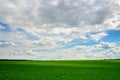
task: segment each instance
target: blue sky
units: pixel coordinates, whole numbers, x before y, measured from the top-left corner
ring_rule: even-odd
[[[119,12],[120,7],[120,1],[118,0],[28,0],[22,0],[24,1],[18,0],[14,0],[16,1],[10,0],[1,0],[0,3],[0,59],[41,59],[45,60],[58,59],[99,59],[116,58],[120,58],[120,15],[119,17],[120,11]]]

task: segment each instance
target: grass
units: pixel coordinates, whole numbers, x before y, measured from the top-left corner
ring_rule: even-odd
[[[120,60],[75,60],[76,61],[72,60],[68,61],[0,61],[0,80],[120,80]]]

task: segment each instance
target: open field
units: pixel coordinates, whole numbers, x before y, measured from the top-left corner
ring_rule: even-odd
[[[71,60],[69,61],[0,61],[0,80],[120,80],[120,60],[77,60],[73,61]]]

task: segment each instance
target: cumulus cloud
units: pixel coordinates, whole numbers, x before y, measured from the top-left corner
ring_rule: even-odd
[[[92,34],[90,35],[91,39],[96,40],[94,41],[98,41],[104,37],[107,36],[107,33],[103,32],[98,32],[100,33]]]
[[[0,30],[4,30],[5,28],[4,27],[0,25]]]
[[[107,59],[112,58],[114,59],[115,58],[120,58],[119,55],[120,57],[120,49],[119,51],[120,47],[120,46],[115,45],[115,43],[103,42],[100,43],[96,45],[90,46],[76,46],[72,48],[66,49],[60,50],[62,51],[58,51],[55,53],[60,54],[61,52],[61,58],[62,59],[106,59],[109,58]],[[62,54],[62,53],[66,53],[64,54]],[[67,57],[70,56],[72,57]],[[105,45],[102,45],[103,44]]]
[[[25,55],[34,56],[33,60],[34,59],[48,59],[46,60],[55,59],[62,59],[66,60],[67,58],[67,60],[72,59],[109,59],[120,58],[119,55],[120,57],[120,46],[119,46],[114,43],[104,42],[99,42],[101,43],[94,45],[90,46],[84,45],[86,46],[75,46],[71,48],[63,49],[55,50],[54,49],[51,53],[49,49],[48,51],[46,50],[40,50],[37,46],[37,48],[28,49],[24,50],[24,52],[18,51],[17,50],[16,55],[23,55],[21,56]]]
[[[17,43],[13,42],[3,41],[5,42],[0,42],[0,47],[12,46],[17,45],[15,44]]]
[[[12,54],[16,56],[17,56],[20,55],[18,56],[28,55],[33,56],[34,54],[32,50],[33,49],[25,49],[23,50],[15,50],[11,51]]]
[[[32,50],[30,49],[26,49],[25,52],[26,53],[29,55],[33,54]]]
[[[116,47],[117,44],[113,42],[112,43],[106,42],[100,42],[99,48],[100,47],[106,49],[107,49],[111,48]]]
[[[68,0],[70,1],[64,0],[43,0],[33,0],[29,1],[25,0],[26,1],[21,1],[17,0],[13,2],[14,1],[5,0],[7,1],[1,1],[2,4],[1,5],[0,12],[1,10],[1,19],[0,21],[3,21],[8,23],[12,25],[24,26],[24,27],[28,26],[33,27],[41,27],[41,25],[46,24],[51,25],[49,24],[56,25],[61,25],[59,24],[65,25],[69,25],[68,27],[72,26],[77,27],[88,25],[103,24],[106,18],[106,16],[113,14],[111,13],[117,9],[113,10],[114,8],[116,8],[118,9],[119,7],[117,3],[116,4],[116,0],[115,1],[111,0],[112,1],[106,0],[99,0],[101,1],[95,0],[90,1],[88,0],[76,0],[78,1],[72,0]],[[111,11],[111,6],[112,6],[113,9],[112,9],[113,11]],[[108,4],[110,5],[105,5]],[[50,26],[45,26],[48,27]],[[8,5],[5,5],[6,4]]]
[[[66,44],[78,38],[82,41],[89,41],[90,39],[97,42],[101,40],[108,35],[110,35],[105,32],[108,30],[120,30],[120,20],[119,22],[120,7],[119,0],[23,0],[25,1],[18,0],[12,1],[14,0],[1,0],[0,3],[0,22],[3,22],[10,25],[9,27],[10,27],[11,32],[7,33],[4,31],[3,33],[1,30],[5,29],[4,28],[4,27],[0,25],[0,38],[1,39],[11,42],[0,42],[0,46],[1,46],[5,45],[8,46],[16,44],[14,42],[20,43],[22,44],[17,47],[21,50],[23,50],[23,53],[29,54],[33,54],[35,52],[31,50],[35,48],[33,47],[37,47],[34,49],[42,49],[46,50],[47,49],[54,49],[62,47]],[[85,54],[89,53],[88,56],[90,56],[89,54],[92,54],[91,50],[88,51],[85,48],[92,49],[91,48],[87,46],[84,48],[82,47],[80,50],[76,50],[76,48],[70,49],[64,49],[60,51],[62,53],[69,53],[72,55],[67,54],[63,54],[64,58],[68,58],[64,56],[64,55],[68,56],[71,58],[73,57],[71,52],[76,51],[73,53],[78,53],[86,50]],[[108,49],[114,48],[115,45],[111,43],[105,42],[101,42],[100,45],[101,49],[104,48],[110,48]],[[85,58],[87,56],[84,54],[80,54],[78,55]],[[59,50],[55,53],[59,53],[58,58],[62,57],[59,51]],[[22,47],[24,46],[29,49],[25,50]],[[16,54],[20,52],[18,51],[17,50]],[[62,45],[58,44],[62,42]],[[102,53],[106,53],[106,51],[104,52],[100,52]],[[75,58],[76,55],[73,54]],[[94,33],[96,34],[91,34]]]
[[[1,17],[0,21],[6,22],[12,26],[11,28],[18,26],[19,26],[25,29],[26,31],[31,33],[38,37],[46,36],[50,36],[56,34],[63,34],[63,35],[59,37],[64,38],[63,36],[68,36],[72,38],[80,37],[82,39],[86,39],[84,35],[84,38],[83,36],[85,33],[101,31],[112,29],[116,29],[116,27],[119,23],[116,26],[116,23],[112,23],[113,19],[118,20],[118,14],[120,6],[119,6],[117,1],[115,0],[114,1],[112,0],[111,1],[107,0],[90,0],[92,1],[86,0],[68,0],[70,1],[64,0],[41,0],[32,0],[30,1],[26,0],[22,1],[18,0],[14,1],[6,0],[5,1],[1,1],[0,15]],[[105,5],[108,4],[110,5]]]

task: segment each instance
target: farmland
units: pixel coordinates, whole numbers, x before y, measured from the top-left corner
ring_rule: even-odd
[[[4,61],[0,61],[0,80],[120,80],[120,60],[70,60],[52,61],[10,61],[6,60]]]

